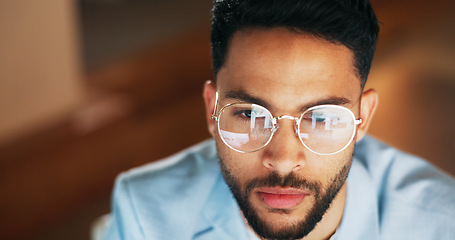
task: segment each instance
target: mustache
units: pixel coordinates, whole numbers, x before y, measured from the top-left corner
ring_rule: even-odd
[[[251,191],[257,188],[266,187],[280,187],[284,188],[288,187],[300,189],[312,192],[316,198],[320,195],[321,188],[321,184],[316,182],[310,182],[304,179],[298,177],[293,173],[283,176],[274,171],[267,176],[261,178],[257,178],[250,180],[246,185],[245,192],[248,196]]]

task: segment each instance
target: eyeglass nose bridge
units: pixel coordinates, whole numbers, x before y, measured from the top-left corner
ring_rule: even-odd
[[[294,121],[294,129],[296,134],[299,135],[298,132],[298,122],[299,118],[297,117],[292,116],[288,115],[280,115],[282,116],[275,117],[274,120],[274,133],[279,127],[278,119],[279,120],[284,119],[288,119],[292,121]]]

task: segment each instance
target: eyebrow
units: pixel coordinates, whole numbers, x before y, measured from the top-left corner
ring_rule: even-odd
[[[273,107],[264,100],[261,99],[257,97],[255,97],[243,91],[229,91],[225,93],[225,98],[238,100],[242,102],[244,102],[256,104],[260,105],[268,109],[272,109]],[[321,105],[328,105],[326,104],[335,105],[346,105],[352,102],[348,98],[342,97],[332,96],[330,97],[313,101],[303,105],[299,106],[299,112],[302,112],[311,107]]]
[[[299,108],[300,111],[304,111],[309,108],[314,106],[323,105],[328,105],[326,104],[335,105],[339,105],[343,106],[348,104],[352,102],[348,99],[343,97],[330,96],[332,97],[330,97],[323,99],[314,101],[304,105]]]
[[[242,102],[251,103],[255,104],[260,105],[266,108],[269,108],[270,106],[267,102],[259,98],[253,96],[243,91],[229,91],[225,93],[225,98],[238,100]]]

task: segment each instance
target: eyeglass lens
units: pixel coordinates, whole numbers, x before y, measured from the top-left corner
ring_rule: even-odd
[[[328,105],[322,105],[308,109],[301,117],[299,125],[298,134],[301,141],[309,150],[319,154],[332,154],[345,148],[352,140],[355,128],[355,118],[351,111],[343,107]],[[274,130],[272,114],[265,108],[255,104],[238,103],[229,105],[222,109],[219,115],[218,122],[219,133],[224,143],[234,149],[240,152],[250,152],[255,151],[267,145],[271,139]]]

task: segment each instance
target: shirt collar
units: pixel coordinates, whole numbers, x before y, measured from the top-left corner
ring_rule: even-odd
[[[354,157],[347,181],[347,194],[346,203],[341,223],[333,239],[367,239],[374,240],[378,239],[379,234],[378,223],[378,204],[376,200],[376,192],[371,177],[365,167]]]
[[[222,240],[224,236],[227,239],[247,239],[248,233],[237,203],[231,193],[220,172],[219,176],[207,202],[202,212],[205,222],[199,225],[198,231],[195,235],[194,239],[213,239]],[[232,236],[236,236],[236,238],[232,238]]]

